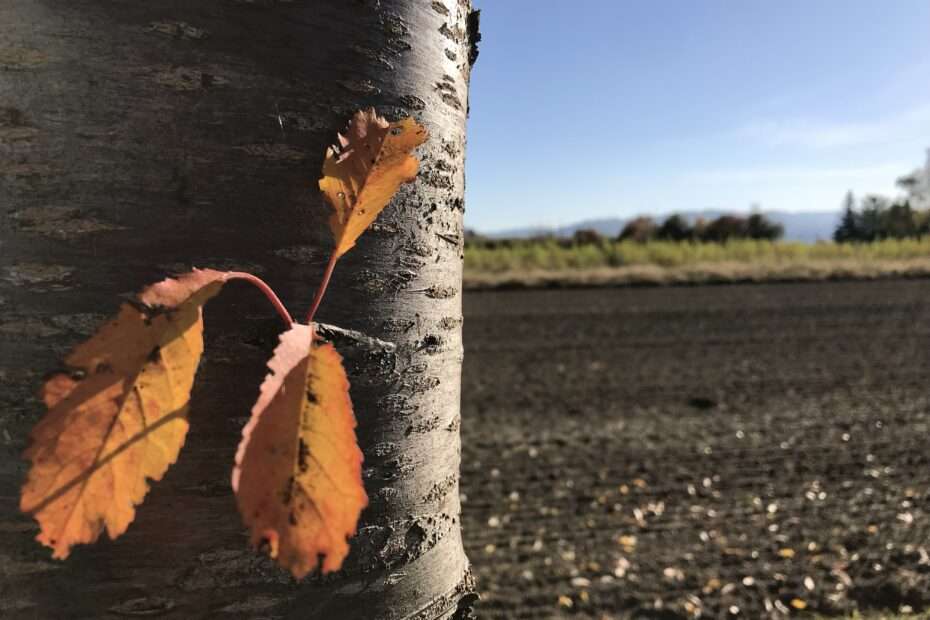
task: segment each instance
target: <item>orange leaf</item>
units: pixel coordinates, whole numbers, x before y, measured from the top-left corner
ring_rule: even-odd
[[[299,579],[318,566],[319,555],[323,555],[322,572],[339,570],[349,550],[346,538],[355,534],[359,515],[368,502],[361,479],[362,454],[356,443],[354,417],[348,391],[349,384],[338,353],[331,344],[323,344],[315,338],[312,327],[297,324],[280,336],[280,343],[268,365],[271,371],[264,381],[238,450],[232,480],[240,512],[251,531],[251,543],[266,547],[270,556]]]
[[[419,161],[409,153],[427,139],[427,131],[411,118],[390,124],[372,109],[356,113],[350,122],[345,136],[339,134],[339,146],[328,147],[319,186],[334,210],[329,221],[336,242],[335,255],[340,256],[353,247],[357,239],[371,224],[392,198],[402,183],[412,182],[416,177]]]
[[[54,550],[53,557],[65,559],[74,544],[94,542],[105,528],[112,539],[124,533],[148,490],[147,479],[159,480],[177,457],[188,429],[186,417],[190,391],[203,349],[202,328],[202,305],[222,288],[226,274],[210,270],[196,270],[177,279],[167,279],[143,290],[136,303],[124,303],[118,316],[72,352],[64,362],[69,369],[49,377],[41,392],[49,410],[31,432],[32,442],[24,455],[32,464],[21,494],[20,509],[33,515],[41,527],[36,539]]]

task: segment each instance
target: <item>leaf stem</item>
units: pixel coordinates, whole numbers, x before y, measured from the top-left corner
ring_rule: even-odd
[[[252,284],[260,290],[268,299],[284,322],[286,327],[289,328],[295,323],[287,309],[273,290],[268,284],[258,277],[252,274],[245,272],[227,272],[226,280],[243,280]]]
[[[326,291],[336,263],[338,256],[335,249],[330,257],[320,285],[315,295],[312,306],[307,316],[307,324],[311,323]]]

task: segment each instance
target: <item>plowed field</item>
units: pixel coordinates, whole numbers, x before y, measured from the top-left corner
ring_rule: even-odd
[[[930,280],[495,292],[469,292],[464,300],[466,357],[463,384],[463,480],[465,540],[479,579],[483,618],[766,617],[806,613],[841,614],[870,609],[919,611],[930,606]]]

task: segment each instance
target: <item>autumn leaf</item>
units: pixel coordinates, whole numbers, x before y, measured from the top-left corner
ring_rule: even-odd
[[[175,279],[167,279],[143,290],[136,303],[124,303],[117,317],[71,353],[65,360],[67,370],[55,373],[45,382],[41,395],[49,410],[32,431],[31,444],[23,456],[32,463],[21,496],[20,508],[38,521],[41,530],[35,539],[54,550],[53,558],[65,559],[74,544],[94,542],[105,528],[112,539],[122,534],[135,517],[135,506],[141,503],[148,490],[147,479],[159,480],[176,460],[187,433],[187,409],[192,384],[203,349],[202,305],[220,290],[228,274],[210,270],[197,270]]]
[[[272,558],[299,579],[317,567],[321,554],[323,573],[339,570],[348,551],[347,537],[354,535],[360,513],[368,502],[361,479],[362,454],[356,443],[355,420],[349,395],[349,384],[339,355],[333,347],[318,340],[310,326],[297,324],[280,336],[280,343],[268,365],[270,371],[263,384],[238,450],[232,480],[240,512],[251,531],[251,544],[266,548]]]
[[[417,175],[418,161],[410,152],[426,140],[427,131],[410,117],[391,124],[372,110],[357,112],[350,122],[345,135],[339,135],[339,145],[327,149],[319,186],[334,210],[329,222],[336,242],[335,257],[339,257],[353,247],[357,239],[371,224],[392,198],[401,184],[413,181]]]

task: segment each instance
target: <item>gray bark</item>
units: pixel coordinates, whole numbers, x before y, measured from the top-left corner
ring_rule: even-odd
[[[476,596],[461,540],[458,497],[463,173],[468,78],[476,40],[469,0],[3,0],[0,4],[0,515],[0,616],[7,618],[93,618],[140,615],[169,618],[465,618]],[[390,119],[413,114],[432,135],[419,151],[421,170],[417,183],[404,187],[376,224],[338,266],[318,319],[341,328],[327,331],[347,360],[364,458],[364,479],[370,501],[343,573],[298,583],[248,547],[229,485],[235,447],[282,325],[262,297],[245,285],[232,284],[205,309],[207,349],[192,399],[190,432],[179,462],[153,488],[124,537],[78,548],[61,564],[32,539],[36,525],[16,508],[26,464],[20,458],[29,430],[44,409],[34,396],[44,373],[118,307],[120,295],[192,266],[254,271],[276,288],[295,316],[304,316],[332,245],[317,181],[325,149],[355,110],[373,105]]]

